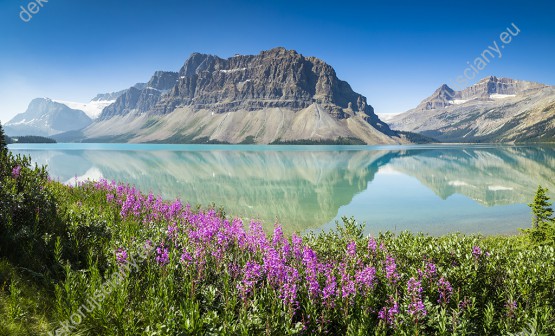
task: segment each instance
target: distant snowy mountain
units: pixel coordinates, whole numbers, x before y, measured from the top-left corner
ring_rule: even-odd
[[[82,110],[72,109],[66,105],[52,100],[48,98],[38,98],[31,101],[26,111],[17,115],[5,125],[5,131],[8,136],[23,136],[27,135],[50,136],[57,134],[74,130],[78,130],[90,125],[93,120],[85,114]]]
[[[69,101],[45,98],[37,98],[31,101],[27,110],[23,113],[17,115],[5,125],[6,133],[11,136],[23,136],[27,135],[48,136],[58,135],[57,134],[79,130],[91,124],[93,120],[97,119],[105,108],[113,104],[126,90],[118,91],[118,92],[99,94],[88,103],[75,102]],[[141,89],[147,86],[143,83],[139,83],[134,86]]]

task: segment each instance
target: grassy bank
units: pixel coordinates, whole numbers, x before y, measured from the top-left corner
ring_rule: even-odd
[[[0,159],[0,335],[67,334],[92,335],[248,335],[257,334],[280,335],[295,334],[406,335],[428,334],[447,335],[507,334],[523,332],[548,335],[555,333],[555,252],[551,236],[538,236],[537,232],[508,237],[489,237],[454,235],[436,237],[406,233],[395,235],[385,233],[375,237],[363,237],[361,227],[349,218],[333,232],[314,236],[284,235],[278,225],[271,234],[264,233],[259,222],[244,223],[224,214],[222,210],[193,208],[178,201],[165,202],[155,195],[142,193],[131,186],[106,181],[88,182],[67,186],[51,181],[43,168],[31,167],[28,159],[9,155],[4,151]]]

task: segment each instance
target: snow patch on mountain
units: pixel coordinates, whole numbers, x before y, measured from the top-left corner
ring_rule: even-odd
[[[502,99],[514,97],[517,96],[514,94],[491,94],[490,97],[492,99]]]
[[[83,112],[93,120],[99,117],[103,109],[108,106],[115,102],[115,100],[105,100],[91,101],[87,103],[83,103],[67,101],[59,100],[52,100],[65,105],[72,109],[84,111]]]

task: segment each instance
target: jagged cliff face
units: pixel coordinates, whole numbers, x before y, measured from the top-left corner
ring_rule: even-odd
[[[445,85],[439,88],[433,95],[426,99],[414,109],[396,116],[389,120],[391,128],[398,130],[414,132],[435,138],[444,142],[513,142],[536,141],[555,141],[555,87],[536,83],[505,78],[489,77],[461,91],[455,91]]]
[[[366,102],[366,98],[354,92],[347,83],[338,79],[333,68],[324,62],[314,57],[305,57],[292,50],[276,48],[254,56],[237,56],[227,59],[196,53],[189,58],[181,70],[179,83],[171,91],[164,101],[165,111],[171,111],[178,105],[191,105],[199,109],[208,108],[223,112],[242,110],[257,110],[265,108],[279,107],[300,110],[317,103],[328,110],[334,117],[343,118],[358,112],[371,116],[374,111]]]
[[[171,72],[157,71],[152,77],[149,82],[144,85],[138,84],[120,93],[118,97],[114,103],[104,109],[99,119],[106,120],[118,115],[121,116],[133,113],[142,113],[150,111],[160,99],[161,95],[165,93],[176,84],[178,76],[177,72]]]
[[[256,55],[238,56],[225,59],[216,56],[193,53],[178,73],[157,72],[144,89],[130,88],[112,105],[104,109],[99,121],[84,131],[85,137],[123,140],[135,142],[156,142],[160,141],[185,142],[217,141],[235,143],[244,142],[267,143],[278,141],[312,140],[321,141],[349,138],[366,143],[397,143],[403,140],[375,115],[373,109],[367,102],[365,97],[353,91],[348,83],[338,79],[333,68],[317,58],[304,56],[292,50],[277,48]]]

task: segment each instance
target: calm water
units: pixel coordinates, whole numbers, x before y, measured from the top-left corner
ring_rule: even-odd
[[[530,222],[530,211],[526,204],[531,201],[538,183],[555,192],[555,146],[449,146],[445,145],[423,146],[306,146],[176,145],[88,144],[53,144],[49,145],[10,145],[12,152],[30,155],[38,164],[46,164],[52,177],[68,183],[77,180],[104,178],[134,184],[145,192],[151,191],[169,199],[179,198],[192,204],[224,206],[228,214],[263,220],[268,229],[277,220],[289,231],[324,230],[335,227],[335,221],[344,216],[353,216],[360,222],[366,222],[367,232],[412,230],[435,234],[451,232],[514,233],[520,227],[527,227]]]

